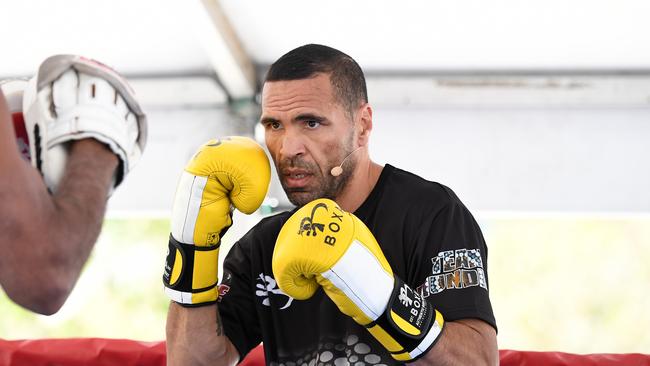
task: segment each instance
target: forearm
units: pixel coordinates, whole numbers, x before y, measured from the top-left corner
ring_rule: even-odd
[[[51,230],[55,235],[49,247],[50,252],[46,262],[50,262],[62,280],[68,294],[76,282],[100,232],[107,202],[107,194],[112,183],[112,178],[117,166],[117,157],[103,145],[94,140],[86,139],[74,143],[71,148],[65,174],[57,191],[52,197],[54,209],[49,217],[48,228],[60,228]]]
[[[10,209],[4,223],[9,228],[3,247],[7,249],[7,255],[0,265],[0,282],[9,296],[18,304],[42,314],[52,314],[60,308],[72,289],[99,233],[105,208],[109,183],[117,163],[115,156],[94,140],[86,140],[73,143],[60,189],[54,197],[49,195],[38,172],[23,162],[14,170],[16,174],[8,191]]]
[[[489,325],[481,320],[473,319],[465,319],[452,322],[447,322],[443,331],[441,337],[430,351],[417,361],[411,364],[416,366],[433,365],[439,366],[466,365],[498,365],[499,361],[495,330]]]
[[[167,364],[171,366],[176,365],[235,365],[239,359],[238,352],[223,332],[223,329],[216,305],[211,305],[192,308],[183,307],[174,302],[170,302],[166,327]]]

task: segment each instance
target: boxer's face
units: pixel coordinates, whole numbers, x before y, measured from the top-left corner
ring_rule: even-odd
[[[353,150],[354,132],[354,125],[348,113],[335,97],[328,74],[318,74],[313,78],[299,80],[265,82],[262,94],[262,115],[260,121],[264,127],[266,143],[276,167],[282,185],[289,199],[294,205],[301,206],[317,198],[327,198],[334,199],[350,178],[355,164],[354,155],[347,160],[342,174],[337,177],[331,175],[330,170],[341,162]]]

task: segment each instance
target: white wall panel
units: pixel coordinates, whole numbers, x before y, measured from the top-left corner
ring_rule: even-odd
[[[435,79],[387,80],[374,77],[369,79],[369,94],[374,106],[374,128],[370,147],[371,155],[377,162],[390,163],[450,186],[473,211],[491,212],[650,213],[650,109],[647,105],[650,86],[647,78],[566,78],[562,83],[534,82],[542,79],[519,77],[508,83],[498,78],[481,83],[461,78],[455,79],[452,87]],[[157,103],[149,103],[150,137],[147,149],[141,162],[109,201],[110,212],[155,212],[165,215],[170,209],[179,172],[199,144],[213,137],[235,134],[253,134],[247,125],[230,117],[220,100],[214,104],[201,98],[162,109]],[[275,176],[269,195],[280,200],[280,205],[289,205]],[[139,87],[145,100],[155,100],[155,88]],[[195,82],[191,89],[200,94],[212,90],[213,86],[201,90]],[[578,85],[579,80],[581,88],[555,86]]]
[[[377,161],[390,163],[450,186],[471,209],[487,211],[631,212],[650,212],[650,109],[608,109],[602,108],[580,109],[542,109],[524,108],[502,109],[438,109],[416,108],[385,109],[377,108],[374,117],[374,128],[370,146],[371,154]]]

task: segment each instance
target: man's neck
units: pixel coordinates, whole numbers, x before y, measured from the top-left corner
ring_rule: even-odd
[[[336,200],[336,201],[343,210],[349,212],[354,212],[360,207],[370,194],[377,183],[383,167],[380,165],[373,162],[369,159],[367,159],[359,164],[358,164],[351,178],[346,186]]]

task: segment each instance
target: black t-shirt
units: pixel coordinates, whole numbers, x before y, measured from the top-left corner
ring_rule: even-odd
[[[487,248],[479,227],[468,210],[450,189],[440,184],[427,181],[411,173],[386,165],[369,197],[354,214],[367,225],[377,240],[394,273],[419,292],[449,321],[467,318],[478,318],[497,328],[488,293],[487,262]],[[263,341],[267,364],[295,366],[322,364],[343,365],[352,364],[399,364],[364,328],[342,313],[320,288],[311,299],[301,301],[290,298],[278,288],[272,272],[272,257],[277,234],[293,212],[282,213],[263,219],[233,246],[225,259],[218,306],[225,332],[242,358],[253,348]]]

